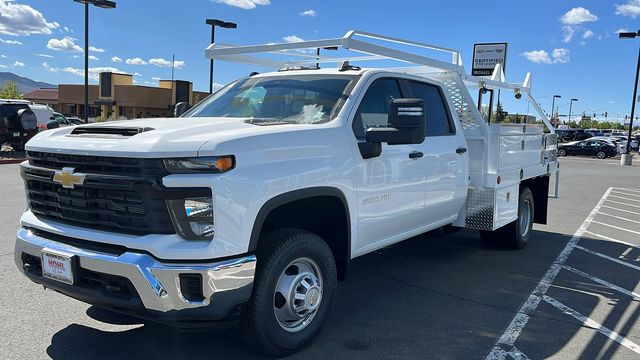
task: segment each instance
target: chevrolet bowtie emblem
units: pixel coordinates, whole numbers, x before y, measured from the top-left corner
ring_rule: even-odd
[[[75,169],[71,167],[65,167],[61,170],[56,170],[53,177],[53,182],[61,184],[65,188],[69,188],[73,189],[77,185],[82,185],[84,182],[86,174],[78,173],[74,173]]]

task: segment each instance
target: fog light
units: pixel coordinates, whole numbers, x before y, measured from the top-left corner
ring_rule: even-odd
[[[167,203],[175,229],[180,236],[188,240],[212,240],[214,233],[213,204],[211,197],[196,197],[177,200],[167,200]]]

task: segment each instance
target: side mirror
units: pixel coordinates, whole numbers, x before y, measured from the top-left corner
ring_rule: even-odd
[[[50,120],[54,120],[56,119],[52,116],[48,119]]]
[[[189,104],[186,102],[180,102],[176,104],[174,108],[174,117],[179,117],[186,112],[189,108]]]
[[[390,105],[388,120],[388,127],[382,128],[371,128],[366,131],[366,141],[372,143],[380,143],[385,142],[390,145],[405,144],[419,144],[423,142],[425,138],[426,116],[424,102],[422,99],[393,99]]]
[[[52,129],[54,129],[59,128],[60,124],[55,120],[51,120],[46,123],[47,130]]]

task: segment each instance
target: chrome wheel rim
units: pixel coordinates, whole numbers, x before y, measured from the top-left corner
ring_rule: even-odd
[[[323,295],[323,286],[322,275],[319,267],[315,261],[309,258],[298,258],[285,267],[277,282],[273,296],[273,308],[276,319],[281,328],[288,332],[299,332],[308,326],[313,320],[321,304]]]
[[[523,239],[527,236],[530,230],[532,210],[531,209],[531,203],[530,199],[526,199],[521,205],[520,212],[520,217],[519,221],[521,236]]]
[[[562,149],[558,151],[558,155],[560,156],[564,156],[566,155],[566,151]]]
[[[600,159],[604,159],[606,156],[607,155],[603,152],[599,152],[598,151],[597,156]]]

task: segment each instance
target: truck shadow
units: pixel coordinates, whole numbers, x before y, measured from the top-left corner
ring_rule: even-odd
[[[339,284],[338,295],[331,317],[319,337],[310,347],[290,358],[320,359],[333,358],[367,359],[376,358],[482,358],[486,356],[526,299],[570,239],[568,235],[534,231],[529,247],[521,251],[486,249],[475,232],[464,230],[446,237],[422,235],[354,260],[347,280]],[[181,332],[166,326],[150,323],[139,324],[137,320],[89,308],[88,314],[95,319],[116,325],[111,332],[73,323],[55,334],[46,353],[54,359],[124,359],[167,358],[172,359],[261,358],[260,354],[247,345],[238,326],[227,331]],[[574,274],[562,272],[549,290],[549,295],[587,316],[596,311],[610,310],[606,316],[597,318],[607,327],[627,332],[637,327],[640,308],[633,299]],[[577,321],[543,302],[529,322],[516,345],[532,359],[551,356],[562,349],[582,328]],[[601,335],[596,334],[590,337],[582,354],[575,353],[576,358],[609,357],[620,349],[618,344]],[[622,245],[583,237],[579,244],[604,253],[620,254]],[[577,255],[569,258],[570,265],[590,273],[591,263]],[[640,278],[631,272],[616,284],[632,291]],[[126,325],[135,326],[121,330],[117,327]],[[606,272],[619,270],[604,268]]]

